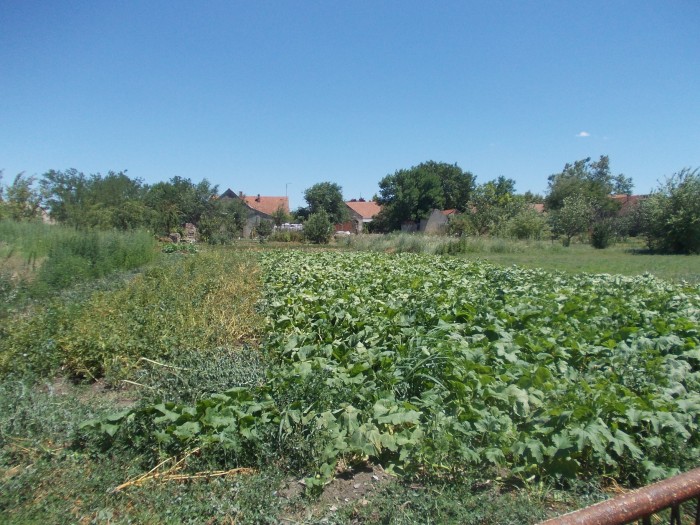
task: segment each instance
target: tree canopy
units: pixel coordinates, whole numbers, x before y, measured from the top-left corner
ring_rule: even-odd
[[[24,173],[18,173],[11,184],[6,189],[4,202],[0,192],[0,202],[6,210],[0,213],[0,217],[6,215],[10,218],[17,221],[30,220],[41,217],[40,200],[40,196],[34,188],[35,177],[31,176],[27,177]]]
[[[189,179],[175,176],[166,182],[159,182],[151,186],[145,185],[141,179],[131,179],[123,172],[110,172],[106,175],[97,174],[87,175],[74,169],[63,171],[51,170],[44,174],[39,184],[44,202],[48,207],[52,218],[58,222],[81,228],[114,228],[118,229],[149,228],[166,235],[188,221],[197,225],[204,216],[213,212],[216,202],[211,198],[217,194],[217,187],[212,185],[205,179],[195,184]]]
[[[496,179],[477,186],[472,193],[469,202],[469,209],[466,214],[471,224],[472,230],[478,235],[495,232],[521,209],[524,204],[524,199],[516,197],[514,180],[501,176]]]
[[[651,249],[664,253],[700,253],[700,170],[686,168],[666,179],[651,195],[648,199],[642,202],[640,211],[641,215],[642,231],[646,237],[648,245]]]
[[[315,184],[304,191],[304,197],[308,206],[306,216],[319,213],[322,211],[326,213],[331,223],[340,223],[346,220],[349,216],[348,211],[343,199],[342,191],[342,187],[335,183],[325,182]]]
[[[376,219],[380,230],[387,231],[399,229],[402,223],[408,221],[418,221],[428,217],[433,209],[456,209],[463,212],[467,207],[468,201],[474,188],[475,177],[470,173],[464,171],[456,165],[432,161],[428,161],[408,169],[402,169],[384,177],[379,183],[380,192],[377,199],[383,210]]]
[[[600,217],[612,215],[619,208],[619,204],[610,198],[611,195],[620,194],[630,194],[633,188],[632,179],[620,174],[613,176],[610,170],[609,157],[605,155],[601,155],[598,161],[591,161],[590,157],[576,161],[572,164],[566,163],[562,172],[548,176],[548,193],[545,199],[545,205],[548,210],[558,210],[564,206],[564,202],[567,197],[582,196],[592,205],[596,215]]]

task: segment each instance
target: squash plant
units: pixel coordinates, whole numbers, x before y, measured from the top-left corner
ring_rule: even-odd
[[[467,468],[498,466],[515,473],[564,479],[605,475],[633,483],[645,482],[699,464],[700,366],[700,289],[662,282],[650,276],[570,275],[431,256],[325,252],[271,251],[260,254],[264,275],[264,303],[267,335],[262,347],[273,362],[264,385],[246,390],[234,389],[191,406],[155,405],[85,424],[118,437],[137,421],[162,447],[229,447],[239,465],[258,463],[263,452],[278,458],[305,456],[295,463],[309,474],[307,486],[320,486],[331,478],[339,459],[370,458],[397,472],[457,473]]]

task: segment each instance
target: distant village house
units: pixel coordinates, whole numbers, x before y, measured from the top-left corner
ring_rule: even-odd
[[[285,214],[290,214],[288,197],[268,196],[262,196],[259,194],[255,196],[247,196],[240,192],[237,194],[230,189],[228,189],[220,195],[219,199],[240,199],[245,205],[247,214],[243,233],[244,237],[250,237],[254,228],[264,220],[274,221],[274,214],[281,208]]]
[[[368,225],[372,222],[374,218],[381,210],[381,206],[376,201],[366,201],[363,199],[354,199],[345,202],[349,213],[350,219],[343,223],[335,225],[336,232],[348,232],[358,234],[365,232]]]

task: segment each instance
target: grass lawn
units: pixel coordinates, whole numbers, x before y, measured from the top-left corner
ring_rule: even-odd
[[[362,235],[336,241],[330,245],[342,249],[396,253],[404,252],[438,254],[449,254],[473,260],[482,259],[500,265],[517,265],[529,268],[563,271],[569,273],[599,273],[618,274],[634,276],[649,273],[659,278],[677,282],[684,280],[693,284],[700,283],[700,255],[667,255],[649,254],[642,240],[632,239],[615,244],[603,250],[593,248],[590,244],[573,242],[570,247],[564,247],[559,241],[520,241],[496,238],[470,237],[459,239],[441,236],[402,233],[383,235]]]
[[[525,267],[564,271],[568,273],[602,273],[632,275],[639,275],[649,273],[663,279],[674,281],[684,280],[693,283],[700,283],[700,255],[665,255],[649,254],[643,251],[641,245],[634,243],[616,244],[604,250],[597,250],[586,244],[575,244],[567,248],[556,245],[549,249],[540,245],[533,245],[531,249],[509,253],[484,252],[475,254],[465,254],[464,257],[471,259],[480,258],[496,264],[507,265],[515,264]]]

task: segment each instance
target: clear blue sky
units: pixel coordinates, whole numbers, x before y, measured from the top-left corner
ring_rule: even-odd
[[[700,0],[628,1],[320,1],[68,1],[0,0],[0,164],[6,184],[20,171],[39,176],[49,169],[75,168],[86,173],[128,169],[128,175],[153,183],[177,175],[251,194],[284,195],[287,189],[293,209],[303,204],[302,191],[318,181],[339,182],[346,198],[373,196],[381,177],[428,160],[456,163],[483,182],[502,175],[516,180],[518,191],[546,192],[547,177],[577,159],[610,155],[612,171],[633,177],[636,192],[647,193],[665,176],[688,166],[700,168]]]

